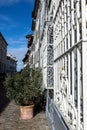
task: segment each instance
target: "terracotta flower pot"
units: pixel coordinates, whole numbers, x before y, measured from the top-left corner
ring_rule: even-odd
[[[20,106],[20,118],[23,119],[31,119],[33,116],[34,105],[29,105],[31,106]]]

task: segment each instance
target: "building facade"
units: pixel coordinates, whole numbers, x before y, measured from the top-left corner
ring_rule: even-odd
[[[32,15],[33,19],[32,24],[32,29],[34,32],[34,40],[33,38],[34,51],[33,55],[34,57],[33,56],[33,60],[34,58],[33,63],[35,67],[39,67],[40,65],[40,12],[39,3],[40,1],[39,0],[35,0],[34,11],[33,9]]]
[[[51,90],[53,87],[53,81],[54,83],[53,75],[54,71],[53,73],[53,27],[49,25],[49,23],[45,22],[49,19],[50,19],[48,15],[49,11],[48,13],[47,1],[44,1],[36,0],[35,3],[33,14],[33,20],[32,25],[34,32],[34,38],[33,43],[35,47],[34,58],[34,63],[35,67],[39,67],[43,68],[43,87],[45,88],[49,87]],[[51,27],[48,27],[49,26]]]
[[[16,72],[17,70],[17,62],[16,58],[9,54],[7,54],[7,47],[8,45],[6,41],[1,32],[0,33],[0,76],[2,76],[2,74],[5,74],[9,72]]]
[[[6,73],[6,61],[7,49],[7,45],[8,45],[6,41],[1,32],[0,33],[0,73]]]
[[[10,73],[17,72],[17,60],[15,56],[14,58],[11,54],[7,54],[6,69],[6,73]]]
[[[28,39],[28,43],[27,47],[28,49],[26,54],[25,55],[25,56],[22,61],[23,61],[24,67],[29,66],[32,68],[34,66],[33,63],[33,57],[34,45],[32,44],[33,40],[33,35],[32,34],[28,34],[27,36],[26,34],[27,41]]]
[[[34,32],[34,38],[33,43],[35,46],[35,52],[33,53],[34,57],[33,62],[36,68],[37,67],[41,67],[43,72],[43,86],[47,91],[47,98],[46,113],[49,120],[50,124],[52,130],[86,130],[87,128],[87,93],[86,89],[87,83],[87,49],[87,14],[86,16],[87,8],[87,0],[35,0],[35,4],[33,14],[33,20],[32,25]]]

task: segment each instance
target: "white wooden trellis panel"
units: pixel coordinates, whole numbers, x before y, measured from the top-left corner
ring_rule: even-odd
[[[61,3],[59,9],[59,11],[56,16],[58,18],[55,18],[55,21],[56,25],[58,20],[58,23],[59,29],[58,36],[56,31],[54,43],[55,44],[56,42],[56,45],[54,49],[54,61],[55,67],[54,65],[55,69],[56,67],[55,72],[57,68],[57,66],[61,66],[59,67],[58,68],[58,77],[56,74],[56,79],[55,81],[58,85],[58,91],[60,91],[61,87],[60,82],[58,79],[60,79],[61,68],[64,67],[66,76],[67,78],[67,96],[70,97],[69,101],[70,99],[71,106],[68,105],[67,108],[68,110],[68,107],[72,107],[70,108],[73,110],[71,111],[72,119],[75,118],[75,128],[78,130],[82,129],[81,128],[81,108],[80,101],[81,103],[81,86],[82,83],[80,75],[81,71],[81,60],[82,62],[81,55],[79,50],[79,46],[83,43],[80,42],[80,38],[79,19],[77,19],[81,16],[79,10],[80,12],[80,9],[79,0],[77,0],[75,4],[76,4],[76,10],[74,10],[74,4],[75,0],[68,1],[64,0],[64,6],[62,1],[58,3]],[[70,12],[70,3],[68,2],[71,2],[71,15],[69,14]],[[62,12],[64,8],[64,16],[63,16]],[[66,97],[67,103],[68,103],[68,97],[67,99]],[[75,32],[75,28],[76,30],[76,35]],[[70,39],[70,35],[71,37],[71,42]],[[81,2],[81,4],[83,3],[85,2]],[[68,11],[66,10],[68,7]],[[83,27],[84,27],[83,23],[82,26]],[[66,113],[68,113],[67,111],[66,109]],[[84,30],[83,35],[85,32]],[[67,23],[67,21],[68,22],[68,26]],[[72,71],[69,71],[71,70],[72,68]],[[56,80],[57,80],[59,81],[57,82]],[[61,94],[60,94],[61,96],[63,95]],[[64,22],[63,20],[64,17]],[[84,17],[83,20],[84,22]],[[71,18],[71,23],[70,21]],[[62,25],[62,30],[61,28]],[[62,36],[60,35],[63,34]],[[68,46],[67,44],[68,41]],[[61,19],[62,17],[62,21]],[[68,19],[68,21],[66,20]],[[76,77],[76,81],[75,79]],[[72,86],[71,84],[72,82]],[[76,98],[76,102],[75,100]],[[68,15],[68,18],[67,17]],[[56,36],[57,35],[57,38]],[[72,75],[71,73],[72,72]],[[55,91],[56,93],[56,90]]]

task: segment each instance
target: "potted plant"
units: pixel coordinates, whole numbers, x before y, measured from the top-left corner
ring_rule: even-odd
[[[14,99],[17,104],[20,105],[21,117],[21,119],[29,119],[33,117],[33,110],[32,110],[35,104],[39,102],[40,96],[42,92],[42,87],[41,89],[42,81],[42,75],[41,70],[40,68],[34,69],[27,67],[25,68],[20,72],[16,72],[18,73],[11,74],[7,76],[4,82],[4,85],[6,89],[7,93],[7,97],[10,99]],[[24,109],[29,112],[31,109],[31,113],[30,117],[28,117],[29,113],[27,114]],[[30,110],[27,109],[30,108]],[[24,113],[25,115],[22,114]]]

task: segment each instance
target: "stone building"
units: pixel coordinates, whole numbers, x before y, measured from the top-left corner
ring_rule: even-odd
[[[35,0],[35,4],[34,6],[32,28],[34,31],[34,36],[33,43],[35,46],[35,50],[33,54],[34,62],[35,67],[40,67],[42,68],[43,76],[43,86],[47,91],[47,98],[46,113],[49,120],[50,124],[52,130],[86,130],[87,128],[87,90],[86,92],[87,80],[87,14],[86,16],[87,8],[87,0]]]
[[[6,67],[6,72],[9,73],[17,72],[17,60],[15,56],[14,58],[11,54],[7,54],[7,58]]]
[[[34,9],[32,13],[33,20],[32,23],[32,29],[34,32],[33,45],[35,46],[34,55],[33,53],[34,58],[33,56],[34,61],[34,65],[35,67],[39,67],[40,65],[40,38],[39,40],[40,32],[40,28],[39,27],[40,23],[39,14],[40,16],[39,3],[40,1],[39,0],[35,0],[35,4]]]
[[[9,54],[7,54],[7,47],[8,45],[6,41],[1,32],[0,33],[0,75],[2,75],[2,73],[15,72],[17,71],[17,62],[16,58]]]
[[[33,55],[34,47],[32,43],[33,41],[33,35],[32,34],[28,34],[27,36],[26,34],[27,41],[28,39],[28,43],[27,47],[28,49],[26,54],[25,55],[25,56],[22,61],[23,61],[24,66],[25,68],[28,64],[30,67],[33,67]]]
[[[26,52],[25,56],[22,61],[23,61],[23,65],[24,69],[28,64],[29,66],[29,51],[27,51],[27,54]]]
[[[53,28],[53,27],[47,24],[46,20],[47,20],[48,11],[47,8],[46,1],[41,1],[41,4],[39,0],[36,0],[35,3],[33,14],[33,20],[32,25],[34,32],[34,38],[33,43],[35,46],[34,61],[34,63],[35,67],[39,67],[43,68],[43,82],[44,80],[43,84],[44,88],[49,88],[47,87],[52,88],[53,86],[53,79],[54,81],[53,76],[53,35],[52,37],[53,30],[52,32]],[[49,28],[47,27],[50,26]]]
[[[8,45],[6,41],[1,32],[0,33],[0,73],[6,73],[6,61],[7,49],[7,45]]]

